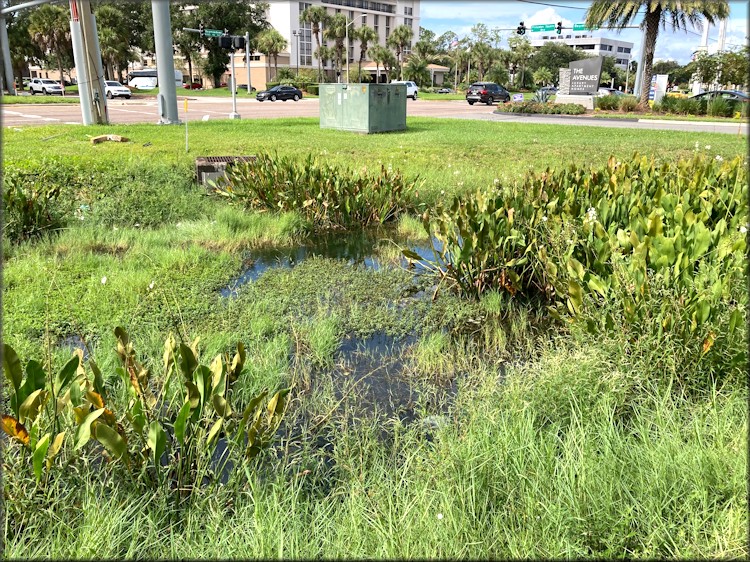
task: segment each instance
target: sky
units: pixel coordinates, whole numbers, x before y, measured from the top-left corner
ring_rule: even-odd
[[[471,26],[482,22],[490,28],[512,28],[502,32],[504,48],[506,39],[514,34],[521,20],[527,28],[526,37],[530,39],[540,38],[545,33],[532,33],[527,30],[531,25],[562,22],[564,27],[571,27],[575,23],[583,23],[590,2],[570,0],[420,0],[420,26],[435,32],[438,36],[447,31],[453,31],[461,38],[470,35]],[[681,64],[690,62],[692,54],[700,44],[702,32],[691,28],[692,33],[683,31],[676,32],[660,29],[654,60],[674,60]],[[726,35],[726,49],[747,44],[748,28],[748,3],[743,1],[729,1],[730,13]],[[633,60],[638,60],[641,52],[642,32],[638,29],[626,29],[619,33],[613,30],[599,30],[591,33],[595,36],[609,37],[634,43]],[[718,26],[709,26],[709,49],[717,44]]]

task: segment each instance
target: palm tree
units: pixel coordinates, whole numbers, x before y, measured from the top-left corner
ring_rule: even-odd
[[[278,75],[278,54],[286,48],[288,43],[280,33],[274,29],[268,29],[260,33],[257,38],[258,46],[258,50],[268,58],[273,58],[275,71],[274,76]]]
[[[319,46],[314,53],[320,64],[322,63],[323,67],[327,66],[328,61],[334,58],[335,54],[334,49],[326,46]]]
[[[369,56],[376,64],[376,82],[380,84],[380,74],[379,69],[381,65],[383,66],[387,83],[389,80],[389,70],[395,67],[397,63],[395,56],[389,48],[381,45],[375,45],[369,49]]]
[[[406,80],[413,80],[419,87],[423,87],[426,85],[432,86],[430,72],[428,68],[428,60],[415,54],[409,55],[405,68]]]
[[[127,66],[132,53],[129,46],[128,30],[125,24],[125,16],[118,8],[112,5],[105,4],[97,7],[95,12],[98,31],[101,54],[104,63],[107,79],[112,80],[121,78],[121,69]],[[115,77],[115,66],[117,66],[119,76]]]
[[[46,53],[54,53],[56,57],[60,74],[61,87],[63,83],[63,51],[72,49],[67,10],[60,7],[46,4],[38,8],[30,15],[28,32],[34,42],[38,44],[42,51]]]
[[[347,33],[347,19],[343,14],[339,13],[332,16],[329,21],[328,26],[324,31],[324,35],[326,39],[334,41],[335,56],[337,72],[337,76],[341,75],[343,55],[345,48],[344,43]]]
[[[321,24],[326,25],[328,24],[330,17],[326,9],[321,6],[311,6],[303,11],[300,17],[300,21],[302,22],[311,24],[311,29],[312,33],[315,37],[318,51],[321,47],[320,37],[321,29]],[[321,82],[321,59],[318,57],[318,81]]]
[[[400,79],[403,80],[403,63],[402,56],[406,46],[410,43],[413,36],[413,31],[411,27],[404,25],[398,25],[391,33],[386,42],[390,46],[396,51],[397,60],[400,70]]]
[[[365,59],[368,49],[369,43],[378,40],[378,34],[373,29],[366,25],[363,25],[355,31],[355,38],[360,41],[360,56],[358,66],[358,76],[361,81],[361,70],[362,64]]]
[[[729,16],[729,6],[726,0],[703,1],[699,0],[689,1],[663,0],[594,0],[586,13],[585,23],[587,27],[597,26],[620,30],[632,24],[639,16],[639,11],[646,10],[640,25],[645,30],[644,45],[644,64],[641,84],[640,105],[645,107],[648,103],[649,89],[653,72],[653,59],[660,26],[666,29],[668,25],[674,30],[683,29],[687,31],[688,24],[698,30],[702,29],[702,19],[704,18],[713,25],[717,19],[723,19]]]

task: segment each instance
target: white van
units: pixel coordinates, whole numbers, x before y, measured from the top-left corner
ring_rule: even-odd
[[[411,97],[414,100],[416,100],[418,96],[418,88],[416,84],[412,81],[392,81],[391,84],[405,84],[407,88],[407,97]]]

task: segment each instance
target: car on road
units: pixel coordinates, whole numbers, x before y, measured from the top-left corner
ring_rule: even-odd
[[[490,106],[493,102],[501,101],[504,103],[510,101],[511,95],[504,87],[492,82],[476,82],[471,84],[467,90],[466,97],[467,102],[472,105],[477,102],[485,103]]]
[[[183,86],[184,89],[195,90],[203,89],[203,88],[202,84],[195,82],[191,83],[185,83]]]
[[[441,88],[437,90],[438,95],[439,94],[449,94],[453,93],[451,89],[447,88]]]
[[[247,92],[247,84],[238,84],[237,87],[237,93],[242,92]],[[258,90],[256,88],[251,85],[250,88],[250,93],[255,92]]]
[[[132,93],[130,89],[122,85],[120,82],[107,80],[105,83],[105,94],[108,99],[112,99],[116,97],[122,97],[127,99],[131,98]]]
[[[291,85],[278,85],[269,89],[257,93],[256,99],[261,102],[267,100],[273,101],[280,100],[284,101],[291,100],[297,101],[303,97],[301,90]]]
[[[418,96],[418,88],[415,82],[411,81],[392,81],[391,84],[402,84],[406,85],[407,91],[406,95],[414,100],[416,100]]]
[[[54,80],[48,79],[34,78],[29,83],[29,87],[32,95],[39,93],[46,95],[58,94],[62,96],[63,94],[63,88],[59,82]]]
[[[691,97],[690,99],[703,100],[711,101],[717,98],[724,99],[728,101],[735,101],[748,102],[750,98],[747,94],[737,90],[717,90],[715,91],[711,91],[700,93]]]
[[[621,91],[614,88],[604,87],[599,87],[597,94],[597,97],[601,97],[609,95],[623,96],[626,94]]]

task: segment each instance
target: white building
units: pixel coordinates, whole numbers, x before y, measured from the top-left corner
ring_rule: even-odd
[[[279,54],[279,62],[283,60],[291,67],[317,69],[318,62],[314,55],[317,45],[311,30],[311,24],[300,23],[300,15],[306,9],[315,5],[322,5],[332,15],[340,12],[351,22],[349,29],[349,62],[356,64],[360,57],[359,42],[352,38],[354,29],[366,25],[374,29],[378,35],[378,44],[384,45],[392,30],[401,25],[408,25],[414,32],[412,43],[418,41],[420,24],[419,8],[420,0],[382,0],[378,1],[360,0],[313,0],[307,1],[277,0],[269,3],[268,21],[288,42],[287,50]],[[325,40],[321,29],[321,45],[328,45]],[[326,69],[332,69],[330,62]]]
[[[560,42],[595,56],[610,56],[615,57],[615,66],[625,71],[632,55],[633,43],[604,37],[595,37],[590,34],[581,32],[575,33],[568,32],[567,34],[545,34],[530,40],[531,45],[536,48],[542,47],[546,42]]]

